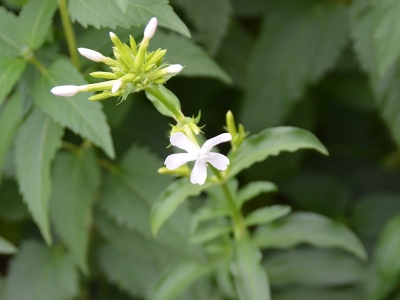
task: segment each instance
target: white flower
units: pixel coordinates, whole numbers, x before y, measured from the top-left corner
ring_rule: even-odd
[[[54,95],[66,97],[72,96],[76,95],[79,91],[79,87],[74,85],[65,85],[63,86],[57,86],[51,89],[51,91]]]
[[[171,136],[170,143],[175,146],[188,152],[189,153],[180,153],[169,155],[166,159],[164,163],[168,169],[173,170],[185,164],[190,161],[196,161],[189,180],[194,184],[203,185],[207,176],[206,164],[209,163],[217,169],[220,170],[225,170],[229,164],[229,159],[224,155],[210,151],[214,146],[223,142],[231,141],[232,137],[231,134],[227,133],[221,134],[213,138],[206,141],[201,148],[200,148],[189,140],[183,133],[179,132]]]
[[[157,18],[153,17],[149,22],[144,31],[144,38],[149,39],[151,39],[154,35],[157,28],[158,23]]]
[[[96,51],[90,49],[84,48],[78,48],[79,53],[83,56],[95,62],[100,62],[103,60],[104,56],[100,53]]]
[[[182,71],[183,68],[182,65],[178,64],[174,64],[169,66],[166,68],[167,73],[170,74],[176,74]]]

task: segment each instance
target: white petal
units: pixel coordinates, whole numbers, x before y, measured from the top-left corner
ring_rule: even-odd
[[[179,132],[177,133],[176,133],[170,137],[170,142],[172,145],[184,150],[188,152],[189,153],[194,155],[198,153],[199,149],[196,145],[187,138],[183,133]]]
[[[89,59],[90,60],[97,62],[101,62],[103,60],[104,56],[100,53],[96,51],[90,49],[84,48],[78,48],[79,53],[83,56]]]
[[[201,149],[202,153],[206,153],[210,151],[214,146],[223,142],[226,142],[231,140],[232,138],[231,134],[228,133],[224,133],[217,136],[206,141],[203,145]]]
[[[66,97],[73,96],[77,94],[79,92],[78,87],[79,86],[71,85],[66,85],[62,86],[57,86],[51,89],[51,91],[54,95]]]
[[[121,80],[117,80],[112,87],[111,92],[114,93],[118,91],[122,84],[122,81]]]
[[[169,170],[173,170],[185,164],[190,161],[193,161],[197,158],[195,158],[191,155],[187,153],[176,153],[178,154],[173,154],[168,156],[165,161],[164,163]]]
[[[168,73],[169,74],[176,74],[182,71],[183,68],[182,65],[178,64],[174,64],[169,66],[166,68],[166,70]]]
[[[210,152],[209,155],[211,156],[207,157],[206,161],[215,167],[216,169],[221,170],[226,170],[228,165],[229,165],[229,159],[224,155],[218,153]]]
[[[144,38],[145,38],[149,39],[153,37],[155,32],[157,28],[158,23],[157,18],[153,17],[149,22],[144,31]]]
[[[190,178],[191,183],[196,184],[202,185],[205,181],[207,176],[207,171],[205,163],[201,160],[196,160],[196,162],[192,171]]]

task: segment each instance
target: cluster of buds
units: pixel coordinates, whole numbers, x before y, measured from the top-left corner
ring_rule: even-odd
[[[87,99],[91,100],[103,100],[112,97],[119,97],[124,101],[129,94],[143,90],[149,87],[162,84],[182,70],[182,66],[178,64],[172,65],[163,62],[166,51],[161,49],[151,52],[147,51],[149,43],[155,32],[158,24],[156,18],[152,18],[144,30],[144,36],[142,42],[137,46],[135,39],[130,35],[130,45],[124,44],[114,33],[110,32],[110,38],[114,45],[113,50],[115,59],[107,57],[96,51],[85,48],[77,48],[81,55],[95,62],[101,62],[109,66],[111,72],[94,72],[89,74],[96,78],[106,79],[108,80],[100,83],[81,85],[83,86],[67,85],[54,87],[51,91],[54,95],[67,97],[72,96],[80,92],[86,92],[103,91]]]

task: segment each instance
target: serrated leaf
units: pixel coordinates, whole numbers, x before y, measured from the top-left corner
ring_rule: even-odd
[[[26,45],[32,50],[36,49],[42,44],[47,33],[51,25],[52,18],[54,13],[57,6],[57,2],[53,0],[29,0],[27,4],[23,6],[18,18],[18,36],[21,44]]]
[[[17,252],[17,248],[12,244],[0,236],[0,254],[15,254],[13,253]]]
[[[5,103],[0,111],[0,126],[1,130],[0,139],[0,170],[2,169],[8,150],[10,146],[15,133],[21,120],[22,99],[20,93],[14,93],[9,100]]]
[[[36,107],[34,110],[21,126],[16,138],[15,147],[15,160],[17,177],[21,193],[22,192],[24,201],[27,205],[32,215],[33,219],[38,226],[44,238],[49,245],[51,242],[49,215],[50,177],[50,166],[58,148],[61,146],[61,140],[63,133],[63,129],[48,116],[44,114]]]
[[[400,3],[395,0],[382,0],[378,1],[373,1],[373,13],[375,16],[375,21],[373,35],[373,39],[375,43],[375,48],[377,51],[377,58],[379,71],[380,75],[384,75],[400,56],[400,23],[398,17],[400,14]]]
[[[162,274],[161,275],[151,290],[149,297],[150,300],[173,300],[184,291],[196,280],[204,276],[212,270],[215,266],[215,262],[213,261],[205,263],[199,263],[201,262],[187,260],[180,263],[174,266]]]
[[[237,198],[237,201],[238,207],[242,207],[245,202],[257,196],[262,193],[276,192],[278,189],[276,185],[274,183],[266,181],[255,181],[250,183],[249,183],[239,190]]]
[[[318,247],[329,248],[335,247],[343,249],[363,260],[367,260],[367,254],[362,244],[356,235],[345,226],[338,222],[318,214],[302,212],[296,212],[271,224],[260,226],[257,228],[253,236],[253,240],[258,247],[265,248],[292,248],[300,244],[305,243]]]
[[[246,221],[245,221],[247,226],[251,226],[268,223],[272,222],[285,216],[290,213],[291,209],[291,207],[290,206],[282,205],[273,205],[271,206],[263,207],[251,212],[247,217],[246,215]]]
[[[4,56],[6,57],[0,57],[0,106],[4,100],[6,95],[10,92],[14,85],[15,84],[25,68],[27,62],[22,59],[14,57],[10,57]]]
[[[85,27],[92,24],[95,28],[106,27],[114,28],[118,26],[122,27],[141,26],[146,25],[152,17],[157,17],[159,25],[180,33],[190,38],[190,33],[186,26],[175,13],[166,0],[128,0],[126,14],[116,13],[111,13],[120,11],[120,9],[114,0],[103,0],[100,6],[97,0],[70,0],[68,8],[72,20],[77,21]]]
[[[22,47],[17,39],[18,35],[17,31],[18,25],[17,17],[12,13],[7,11],[4,7],[0,7],[0,54],[7,56],[19,56],[22,49]]]
[[[231,161],[231,168],[228,170],[230,178],[234,176],[244,169],[249,167],[254,163],[263,161],[268,157],[278,155],[280,152],[285,151],[293,152],[302,149],[313,149],[325,155],[328,155],[328,151],[312,133],[305,130],[293,127],[277,127],[275,128],[266,129],[259,133],[246,138],[245,140],[238,150],[236,156]]]
[[[265,271],[260,264],[262,256],[260,252],[251,241],[248,236],[244,236],[239,240],[235,242],[235,257],[231,265],[231,269],[238,295],[240,300],[246,300],[250,299],[255,300],[267,300],[271,299],[268,277]]]
[[[42,110],[48,114],[58,123],[69,128],[76,133],[88,139],[101,148],[112,158],[115,156],[109,127],[108,125],[100,103],[87,100],[88,95],[82,94],[81,93],[73,97],[60,97],[53,95],[50,91],[51,87],[67,84],[81,85],[86,84],[83,78],[71,64],[70,62],[64,59],[59,59],[48,67],[43,75],[34,82],[32,92],[35,103],[40,106]]]
[[[29,217],[29,213],[26,206],[23,202],[21,195],[20,195],[17,183],[13,180],[4,180],[0,187],[0,196],[1,194],[0,201],[0,217],[5,220],[12,223],[17,222],[21,222]]]
[[[52,194],[50,198],[50,210],[53,223],[58,234],[70,250],[75,261],[85,275],[89,273],[86,258],[89,240],[89,219],[92,204],[94,199],[94,195],[98,187],[100,174],[98,168],[95,155],[90,148],[78,151],[75,155],[64,153],[58,155],[54,163],[52,182]]]
[[[400,238],[399,234],[400,228],[400,215],[398,215],[389,221],[383,230],[378,242],[376,249],[376,263],[379,270],[384,277],[384,278],[389,279],[396,278],[400,273],[400,263],[398,259],[398,255],[400,252]]]
[[[127,8],[128,4],[128,0],[114,0],[118,6],[122,11],[122,12],[126,13]]]
[[[152,39],[149,48],[151,50],[155,50],[159,48],[163,49],[167,49],[167,53],[165,57],[165,60],[173,64],[180,64],[184,66],[184,69],[179,74],[183,76],[199,76],[216,78],[228,84],[232,83],[231,79],[224,70],[219,67],[216,62],[209,57],[204,51],[191,40],[173,33],[166,34],[160,31],[158,31]]]
[[[209,53],[213,54],[217,53],[218,50],[228,29],[229,21],[232,9],[230,0],[221,0],[217,1],[209,0],[176,0],[172,2],[175,3],[182,7],[190,21],[192,22],[199,32],[201,41],[204,43]]]
[[[282,123],[293,105],[301,96],[306,86],[320,78],[335,63],[347,41],[347,14],[346,7],[338,2],[323,2],[316,0],[297,1],[285,0],[271,3],[265,17],[265,21],[262,27],[260,36],[253,53],[249,60],[249,69],[242,110],[241,121],[248,130],[258,131],[268,126],[275,126]]]
[[[268,256],[263,264],[268,273],[271,285],[278,288],[286,287],[299,286],[318,287],[347,286],[361,281],[366,272],[366,268],[364,264],[355,258],[342,251],[332,250],[321,250],[309,248],[301,248],[293,250],[284,251]]]
[[[99,204],[102,210],[107,212],[111,216],[120,224],[132,230],[135,230],[144,236],[151,238],[150,222],[149,218],[151,207],[159,195],[171,182],[170,178],[157,173],[157,169],[162,165],[162,161],[147,149],[134,145],[128,151],[123,158],[118,169],[106,179],[102,195]],[[180,210],[179,215],[168,223],[165,229],[160,232],[158,239],[163,242],[176,247],[182,247],[182,241],[186,240],[189,228],[185,223],[190,218],[187,210]]]
[[[171,216],[181,203],[189,197],[199,195],[202,191],[206,189],[213,184],[208,182],[202,185],[196,185],[191,183],[188,178],[183,178],[173,182],[156,200],[153,205],[151,209],[150,216],[151,227],[153,235],[156,235],[159,230],[164,222]]]
[[[78,292],[78,274],[71,258],[61,247],[49,248],[42,244],[33,241],[29,241],[23,243],[18,254],[14,256],[11,262],[6,288],[5,300],[55,300],[53,299],[66,300],[71,299],[77,296]]]

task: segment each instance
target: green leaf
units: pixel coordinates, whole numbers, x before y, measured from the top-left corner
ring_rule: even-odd
[[[188,18],[194,25],[200,34],[200,39],[205,45],[209,53],[213,54],[217,53],[218,50],[228,29],[229,21],[232,10],[230,0],[221,0],[217,1],[209,0],[176,0],[172,2],[179,5],[185,12]]]
[[[376,46],[378,66],[380,75],[384,75],[400,56],[400,23],[398,17],[400,14],[400,3],[395,0],[383,0],[379,1],[373,1],[373,11],[375,24],[373,34],[373,40]]]
[[[267,11],[258,42],[252,55],[249,60],[249,69],[242,110],[241,119],[247,130],[258,131],[268,126],[275,126],[282,123],[293,105],[302,95],[307,85],[316,81],[334,65],[347,41],[347,11],[345,6],[338,2],[322,2],[318,0],[293,1],[289,0],[272,2]]]
[[[9,57],[0,57],[0,104],[2,103],[6,95],[10,92],[14,85],[17,81],[25,68],[26,62],[22,59],[14,57]]]
[[[118,6],[122,11],[124,13],[126,13],[127,8],[128,4],[128,0],[114,0]]]
[[[99,202],[100,207],[116,220],[120,224],[130,229],[135,230],[144,236],[151,238],[150,220],[149,218],[151,207],[160,194],[171,182],[170,178],[157,173],[157,169],[162,165],[162,161],[147,149],[134,145],[128,151],[123,158],[118,169],[106,179],[102,195]],[[182,243],[188,235],[189,228],[186,222],[189,222],[190,216],[189,212],[184,209],[180,209],[178,216],[166,224],[164,230],[161,230],[158,240],[176,247],[182,247]]]
[[[23,47],[19,44],[18,37],[18,21],[16,16],[12,13],[7,11],[4,7],[0,7],[0,54],[7,56],[19,56]]]
[[[345,226],[338,222],[320,215],[314,213],[299,212],[293,213],[286,217],[271,224],[258,227],[253,236],[254,241],[258,247],[265,248],[292,248],[299,244],[306,243],[318,247],[328,248],[333,247],[341,248],[363,260],[367,260],[367,255],[363,246],[356,235]]]
[[[213,224],[215,225],[208,226],[205,228],[197,231],[195,234],[191,236],[189,241],[194,244],[200,244],[208,242],[214,239],[223,235],[226,235],[232,231],[232,226],[221,224],[217,224],[219,225]]]
[[[0,141],[0,170],[2,169],[7,153],[19,124],[20,124],[21,120],[22,99],[20,93],[14,93],[7,101],[3,106],[0,111],[0,126],[1,130]]]
[[[38,226],[44,238],[49,245],[51,242],[49,215],[50,177],[50,166],[58,148],[61,146],[61,140],[64,130],[36,107],[34,110],[22,125],[19,130],[16,138],[15,149],[15,158],[17,177],[20,189],[23,195],[24,202],[26,203],[32,215],[33,219]]]
[[[0,236],[0,254],[13,254],[17,252],[17,248],[12,244]]]
[[[108,125],[100,103],[87,100],[88,95],[80,94],[73,97],[59,97],[54,95],[49,91],[52,87],[65,84],[70,84],[81,85],[86,84],[83,78],[71,64],[70,62],[64,59],[60,59],[49,66],[44,74],[34,82],[32,92],[35,103],[37,104],[58,123],[69,128],[76,133],[81,135],[103,149],[109,157],[114,158],[115,155]]]
[[[399,234],[400,226],[400,216],[399,214],[389,221],[383,230],[378,242],[376,249],[376,263],[379,270],[384,277],[384,278],[389,280],[397,277],[400,273],[400,263],[398,259],[398,255],[400,252],[400,238]]]
[[[195,196],[199,195],[202,191],[206,189],[212,185],[209,181],[202,185],[196,185],[191,183],[188,178],[183,178],[175,181],[157,198],[153,205],[151,209],[150,215],[150,219],[151,227],[153,235],[156,235],[159,230],[164,222],[171,216],[181,203],[191,196]]]
[[[323,250],[308,248],[300,248],[295,250],[281,251],[272,255],[268,256],[263,264],[268,273],[271,285],[278,288],[297,286],[319,287],[346,286],[357,283],[362,280],[366,272],[365,266],[362,262],[342,251],[332,250]]]
[[[271,206],[263,207],[251,212],[247,217],[246,215],[246,225],[249,226],[257,225],[272,222],[285,216],[290,213],[291,209],[291,207],[290,206],[282,205],[273,205]]]
[[[68,247],[76,263],[85,274],[89,272],[86,258],[89,240],[89,218],[95,193],[98,187],[100,174],[97,166],[96,157],[91,149],[80,149],[75,155],[64,153],[58,155],[55,159],[52,180],[52,194],[50,198],[50,209],[51,215],[56,231]]]
[[[42,44],[47,33],[50,28],[53,15],[57,6],[57,2],[53,0],[29,0],[28,3],[24,5],[18,18],[18,28],[21,30],[18,30],[20,43],[23,45],[26,45],[32,50],[39,48],[41,44]]]
[[[292,299],[301,300],[339,300],[337,299],[344,300],[354,300],[365,299],[365,296],[361,289],[352,287],[348,288],[340,289],[337,290],[323,289],[292,289],[278,293],[274,296],[274,300],[294,300]]]
[[[23,202],[21,195],[20,195],[17,183],[13,180],[7,180],[3,181],[0,187],[0,208],[1,206],[0,213],[0,218],[9,222],[15,223],[16,222],[21,222],[29,217],[29,213],[26,206]]]
[[[64,300],[71,299],[77,296],[78,292],[78,274],[71,258],[61,247],[52,248],[48,248],[44,245],[33,241],[23,242],[17,255],[13,257],[10,266],[9,274],[7,280],[5,300],[23,300],[27,299],[34,300],[56,300],[54,299]]]
[[[247,185],[240,189],[238,195],[237,200],[238,207],[242,207],[245,202],[257,196],[262,193],[276,192],[278,189],[276,185],[274,183],[266,181],[256,181],[252,182],[247,184]]]
[[[161,274],[159,278],[154,285],[150,293],[149,298],[151,300],[173,300],[184,291],[196,280],[208,274],[215,266],[215,262],[213,261],[204,264],[196,261],[187,260],[180,263],[174,266],[162,274]]]
[[[181,107],[180,102],[176,95],[169,90],[164,86],[163,85],[160,85],[156,86],[150,87],[146,89],[146,96],[153,104],[158,111],[163,115],[173,118],[175,117],[175,115],[167,106],[162,103],[159,99],[163,99],[167,102],[179,112],[181,111]],[[153,95],[154,94],[158,95],[157,96],[157,97]],[[152,91],[151,93],[148,91]]]
[[[120,9],[114,0],[103,0],[101,5],[95,0],[70,0],[68,9],[72,20],[77,21],[86,28],[89,24],[96,28],[105,27],[115,28],[119,26],[123,27],[140,26],[146,25],[152,17],[156,17],[160,26],[173,30],[190,38],[190,33],[186,26],[175,13],[166,0],[128,0],[127,3],[126,13],[120,13]]]
[[[193,232],[197,229],[200,223],[206,221],[226,216],[229,216],[231,212],[229,209],[225,208],[218,208],[206,205],[199,209],[197,210],[193,217],[191,222],[190,231]]]
[[[271,299],[268,277],[265,271],[260,264],[262,255],[251,241],[247,235],[235,242],[235,258],[231,265],[231,269],[238,294],[240,300],[267,300]]]
[[[183,65],[185,67],[179,75],[186,76],[195,76],[210,77],[218,79],[228,84],[232,83],[231,79],[224,70],[219,67],[216,62],[209,57],[204,51],[191,40],[173,33],[166,34],[160,31],[158,31],[152,39],[149,48],[151,50],[155,50],[159,48],[163,49],[167,49],[167,53],[165,59],[170,63]]]
[[[294,152],[300,149],[313,149],[325,155],[328,155],[328,151],[314,135],[308,131],[292,127],[277,127],[275,128],[266,129],[259,133],[246,138],[244,142],[240,147],[231,163],[232,168],[228,169],[230,178],[234,176],[244,169],[249,167],[255,163],[263,161],[268,157],[277,155],[282,151]]]

